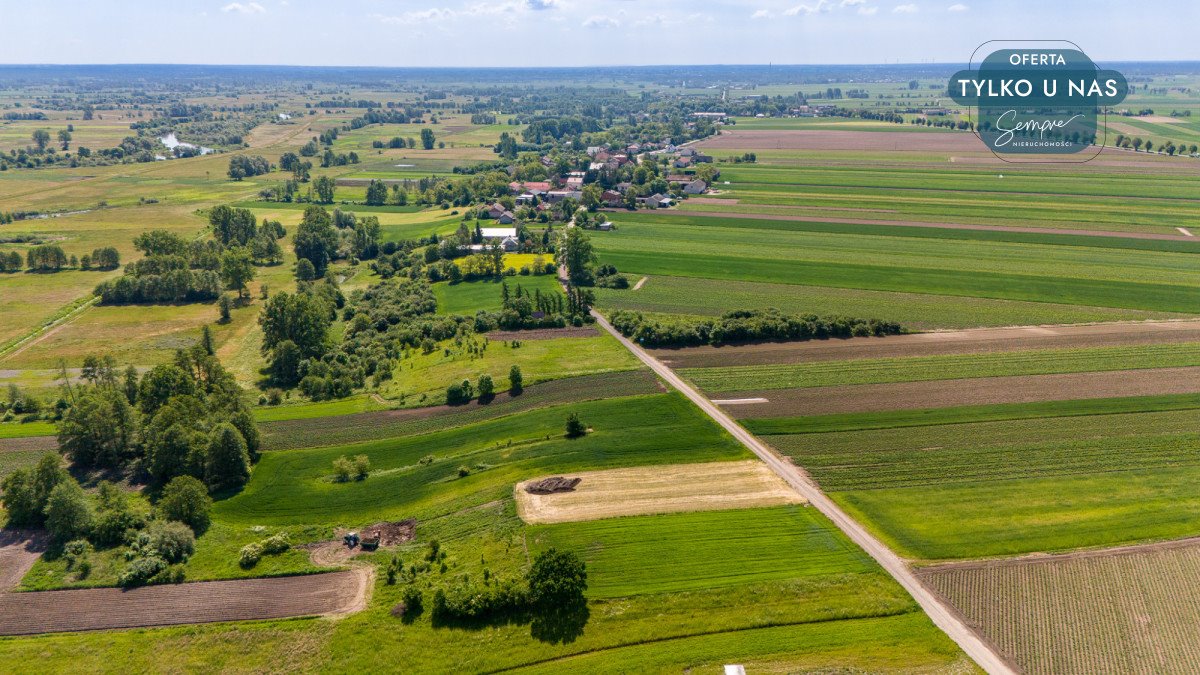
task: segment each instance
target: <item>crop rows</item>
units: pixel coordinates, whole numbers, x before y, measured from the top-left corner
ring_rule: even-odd
[[[992,642],[1017,662],[1023,671],[1031,674],[1106,673],[1189,673],[1200,663],[1200,645],[1194,633],[1200,622],[1200,588],[1194,581],[1200,574],[1200,547],[1190,546],[1041,561],[936,567],[919,573],[925,581],[949,600]]]
[[[1200,410],[987,422],[849,432],[801,434],[766,437],[768,441],[810,471],[825,489],[832,491],[872,489],[1097,473],[1200,464]]]
[[[759,389],[781,389],[1006,376],[1015,376],[1195,366],[1200,365],[1200,343],[1173,344],[1043,350],[989,354],[946,355],[746,366],[684,369],[679,372],[707,391],[747,391]]]

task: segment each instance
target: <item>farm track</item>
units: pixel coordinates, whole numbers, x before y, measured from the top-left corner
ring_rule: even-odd
[[[1200,320],[1129,322],[1057,326],[1037,326],[971,329],[955,331],[940,331],[873,338],[859,338],[767,343],[715,347],[709,346],[650,350],[654,356],[674,368],[716,367],[789,364],[867,358],[911,357],[1008,352],[1029,350],[1143,345],[1200,341]]]
[[[1005,376],[912,382],[817,387],[771,390],[769,403],[737,406],[731,413],[738,419],[955,407],[959,406],[1144,396],[1167,394],[1200,393],[1200,366],[1020,376]],[[723,392],[721,396],[731,398],[757,396],[759,391]]]
[[[1152,233],[1063,228],[1050,228],[972,224],[941,222],[852,218],[839,218],[824,216],[798,216],[773,214],[729,212],[695,211],[667,211],[666,213],[683,217],[717,217],[721,218],[738,217],[748,220],[763,220],[875,225],[902,227],[914,227],[955,230],[1014,232],[1053,235],[1070,235],[1150,240],[1185,241],[1196,242],[1196,237],[1180,234]]]
[[[908,567],[906,563],[847,514],[816,486],[798,467],[781,457],[735,422],[714,404],[690,386],[670,368],[620,334],[603,316],[593,310],[592,314],[600,326],[611,334],[663,379],[684,395],[757,456],[831,521],[856,544],[862,548],[913,597],[934,623],[962,648],[964,652],[988,673],[1016,673],[1014,666],[967,625],[953,608],[926,586]]]
[[[1125,673],[1190,673],[1200,659],[1200,645],[1195,638],[1195,627],[1200,621],[1200,589],[1193,581],[1200,572],[1200,540],[1190,539],[1059,555],[946,564],[919,569],[916,574],[957,607],[965,619],[1006,652],[1026,672],[1035,674],[1120,672]]]

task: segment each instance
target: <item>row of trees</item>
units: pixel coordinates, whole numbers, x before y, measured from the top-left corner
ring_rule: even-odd
[[[119,253],[115,247],[104,247],[96,249],[78,259],[73,255],[69,257],[59,245],[48,244],[35,246],[28,251],[23,261],[30,271],[43,272],[56,272],[69,267],[73,267],[86,271],[94,269],[103,270],[115,269],[120,263]],[[0,273],[14,273],[22,270],[23,258],[19,252],[11,251],[9,252],[0,252]]]
[[[901,326],[895,322],[847,317],[819,317],[815,315],[795,315],[785,314],[775,309],[741,310],[727,313],[718,319],[675,318],[671,319],[648,318],[639,312],[615,310],[610,318],[614,327],[624,335],[647,347],[695,346],[709,344],[714,345],[752,341],[781,340],[801,340],[891,335],[902,332]]]

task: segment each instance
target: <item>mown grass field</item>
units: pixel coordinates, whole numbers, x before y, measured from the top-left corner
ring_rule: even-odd
[[[456,283],[442,282],[434,285],[433,289],[438,305],[438,313],[472,316],[479,311],[499,312],[502,308],[502,292],[501,283],[490,279]],[[524,290],[531,294],[539,292],[544,296],[562,296],[562,289],[555,275],[541,275],[505,277],[503,282],[508,285],[510,292],[515,294],[518,285]],[[506,264],[521,262],[520,258],[509,263],[506,255]]]
[[[392,378],[381,385],[380,392],[383,396],[410,405],[430,405],[444,403],[446,387],[469,379],[475,385],[482,374],[491,374],[497,392],[507,391],[509,387],[508,376],[512,364],[520,366],[525,386],[549,380],[582,375],[635,369],[639,367],[637,359],[609,335],[531,340],[512,340],[492,341],[484,334],[475,339],[475,344],[483,350],[472,354],[467,343],[460,345],[451,339],[439,344],[433,352],[426,354],[416,351],[398,364]]]
[[[530,544],[535,551],[550,548],[584,551],[584,558],[599,580],[593,588],[596,597],[620,597],[644,593],[702,590],[766,581],[841,573],[866,573],[874,567],[869,558],[840,534],[814,509],[806,505],[732,511],[713,511],[670,515],[615,518],[587,522],[530,527]]]

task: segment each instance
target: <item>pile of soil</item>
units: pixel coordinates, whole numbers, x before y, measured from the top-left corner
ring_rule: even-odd
[[[581,481],[580,477],[570,478],[555,476],[543,479],[529,484],[525,486],[525,490],[531,494],[548,494],[566,492],[572,492]]]
[[[385,547],[395,546],[412,540],[415,536],[416,519],[407,519],[402,521],[377,523],[360,530],[360,535],[364,538],[373,538],[377,532],[380,537],[379,545]]]

